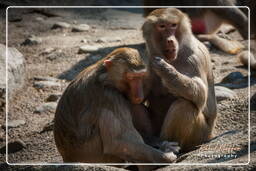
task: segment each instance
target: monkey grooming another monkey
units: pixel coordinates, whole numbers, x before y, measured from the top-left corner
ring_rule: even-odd
[[[145,144],[141,136],[133,126],[130,108],[134,104],[139,104],[144,100],[143,87],[143,80],[146,74],[146,70],[137,50],[129,48],[120,48],[115,50],[97,63],[85,69],[72,81],[63,94],[58,104],[55,115],[54,122],[54,136],[57,148],[63,158],[64,162],[108,163],[121,163],[127,161],[131,162],[144,163],[150,162],[159,163],[169,163],[174,161],[177,157],[171,152],[164,153]]]
[[[192,34],[190,21],[187,16],[179,10],[174,8],[158,9],[151,12],[142,26],[143,36],[146,42],[149,61],[148,67],[149,75],[145,84],[150,86],[145,91],[145,96],[149,105],[148,110],[155,134],[164,140],[178,142],[183,152],[191,150],[197,146],[209,140],[212,136],[212,132],[217,114],[214,87],[214,81],[209,53],[206,47],[198,40]]]

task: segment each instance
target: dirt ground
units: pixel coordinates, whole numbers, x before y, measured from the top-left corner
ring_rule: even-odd
[[[20,21],[12,22],[8,22],[8,43],[10,47],[15,47],[24,55],[26,67],[26,78],[24,87],[9,101],[8,108],[8,120],[24,120],[26,123],[17,127],[8,129],[8,141],[11,142],[20,139],[25,145],[24,149],[8,155],[8,163],[61,163],[62,159],[56,149],[51,128],[54,110],[49,110],[40,113],[35,112],[38,107],[46,103],[48,97],[52,94],[61,94],[70,81],[85,67],[95,62],[117,47],[126,46],[137,48],[143,54],[145,49],[140,28],[143,22],[142,9],[61,9],[53,11],[58,16],[50,17],[30,9],[10,9],[10,14],[20,18]],[[222,101],[218,103],[218,116],[215,129],[215,135],[220,135],[232,131],[244,131],[243,137],[248,138],[248,101],[250,100],[248,94],[248,86],[244,86],[246,87],[233,89],[237,94],[236,98]],[[248,76],[248,69],[242,66],[234,55],[227,54],[211,46],[210,51],[214,68],[215,83],[219,83],[224,77],[233,72],[241,72],[244,77]],[[54,77],[59,86],[39,89],[34,86],[37,77]],[[90,45],[101,48],[98,51],[90,53],[79,53],[79,47],[83,45]],[[34,45],[21,45],[31,34],[41,39],[41,43]],[[71,26],[80,24],[86,24],[90,26],[89,31],[79,32],[73,32]],[[227,160],[232,163],[240,162],[245,164],[248,160],[246,146],[239,159]],[[252,84],[250,88],[251,96],[256,92],[256,87],[255,82],[256,76],[256,72],[252,70],[251,74]],[[69,23],[71,27],[52,29],[52,26],[59,21]],[[235,40],[239,40],[242,44],[247,45],[247,41],[242,40],[237,32],[233,32],[228,35]],[[250,120],[251,126],[255,125],[256,121],[255,107],[251,106],[252,108]],[[1,17],[0,33],[5,33],[5,18]],[[5,34],[0,34],[0,43],[5,44]],[[255,142],[254,140],[252,151],[251,159],[255,158]],[[0,154],[0,161],[5,162],[5,154]],[[4,117],[1,116],[0,125],[4,125]],[[5,138],[0,143],[0,147],[4,146]],[[1,132],[5,133],[5,129],[1,128]],[[48,53],[49,48],[55,49]],[[236,142],[240,142],[239,136]]]

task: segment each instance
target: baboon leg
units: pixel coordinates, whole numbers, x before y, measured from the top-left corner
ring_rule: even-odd
[[[202,112],[198,110],[194,104],[187,100],[181,98],[177,100],[170,106],[170,107],[165,118],[161,131],[160,137],[165,140],[170,141],[174,141],[178,142],[183,152],[184,151],[188,151],[192,149],[192,147],[194,147],[202,143],[209,138],[207,134],[208,134],[207,129],[209,130],[208,126],[205,120],[205,118]]]
[[[221,50],[227,53],[232,54],[237,54],[243,50],[244,46],[239,42],[235,40],[230,40],[223,38],[222,38],[215,34],[206,34],[204,35],[202,34],[197,36],[199,40],[204,41],[208,41],[216,47]]]

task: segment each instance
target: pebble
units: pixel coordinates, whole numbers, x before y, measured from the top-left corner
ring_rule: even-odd
[[[84,46],[80,46],[78,52],[78,54],[84,53],[88,53],[98,51],[99,49],[99,47],[98,46],[86,45],[82,45]]]
[[[223,100],[229,99],[233,99],[237,97],[237,96],[236,92],[233,91],[225,87],[221,86],[215,86],[215,93],[217,101],[218,102],[222,101]]]
[[[45,100],[48,102],[55,102],[60,98],[62,94],[60,93],[58,94],[53,94],[49,95],[49,97]]]
[[[88,31],[90,28],[90,26],[86,24],[79,24],[81,25],[77,25],[73,26],[72,31],[73,32],[81,32]]]
[[[43,55],[47,55],[55,51],[57,49],[50,47],[45,49],[44,50],[41,54]]]
[[[111,38],[105,37],[103,37],[96,40],[97,43],[103,43],[110,42],[108,43],[115,42],[120,42],[121,40],[121,38],[117,37]]]
[[[60,48],[59,50],[58,50],[53,53],[49,54],[46,58],[52,61],[53,60],[55,60],[59,58],[63,58],[66,57],[65,52],[64,54]]]
[[[44,21],[44,18],[40,17],[36,17],[35,20],[38,21]]]
[[[60,83],[53,81],[38,81],[34,82],[34,85],[33,85],[35,88],[42,89],[49,87],[59,87],[62,85]]]
[[[86,39],[82,39],[81,42],[84,43],[88,43],[88,40]]]
[[[52,119],[52,121],[46,124],[40,132],[40,134],[45,132],[52,131],[54,128],[54,122]]]
[[[23,45],[36,45],[42,43],[42,39],[38,37],[31,35],[33,36],[31,36],[25,40],[22,44]]]
[[[39,114],[50,111],[54,111],[56,109],[57,105],[57,103],[55,102],[47,102],[49,103],[45,103],[38,107],[36,109],[34,112],[35,113],[39,113]]]
[[[25,148],[26,146],[26,145],[22,140],[18,139],[12,142],[9,142],[8,145],[8,154],[17,152]],[[1,154],[5,154],[6,152],[6,146],[3,146],[0,150],[0,152]]]
[[[55,25],[52,26],[52,29],[63,28],[69,28],[70,26],[71,25],[65,22],[57,22],[53,24]]]
[[[9,129],[10,128],[15,128],[25,124],[26,123],[25,120],[9,120],[6,126],[5,123],[2,127],[3,129],[7,129],[6,128],[7,125]]]
[[[222,79],[221,83],[228,83],[237,82],[237,80],[244,79],[244,77],[242,73],[240,72],[233,72],[227,75],[227,76]]]
[[[37,81],[56,81],[59,80],[53,77],[42,77],[38,76],[40,77],[34,77],[34,80]]]

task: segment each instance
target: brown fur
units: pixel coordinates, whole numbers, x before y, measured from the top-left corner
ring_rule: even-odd
[[[72,81],[63,94],[58,104],[54,121],[54,136],[57,148],[63,158],[64,162],[106,163],[116,163],[128,161],[131,162],[171,162],[175,159],[174,155],[167,154],[153,148],[145,144],[141,136],[133,126],[130,109],[132,104],[128,99],[130,91],[128,83],[122,76],[126,73],[134,73],[136,77],[145,67],[137,51],[130,48],[121,48],[116,50],[100,61],[84,70]]]
[[[179,142],[182,150],[187,151],[204,142],[211,138],[217,111],[216,110],[216,102],[214,88],[214,81],[209,52],[205,46],[193,36],[189,20],[187,16],[177,9],[171,8],[167,9],[155,10],[148,16],[142,28],[147,47],[149,61],[149,76],[146,82],[149,86],[146,91],[146,100],[150,103],[148,108],[154,129],[155,129],[155,134],[159,136],[164,140]],[[154,37],[151,36],[156,33],[155,25],[164,18],[167,23],[177,22],[178,18],[178,25],[175,34],[175,36],[179,45],[178,47],[177,57],[172,60],[168,60],[164,54],[156,45],[161,43],[155,41]],[[174,17],[176,21],[172,21]]]
[[[254,52],[250,52],[250,54],[247,49],[246,51],[244,51],[238,54],[237,57],[243,65],[247,66],[249,65],[249,61],[250,61],[250,65],[251,69],[256,70],[256,59],[253,53]]]

